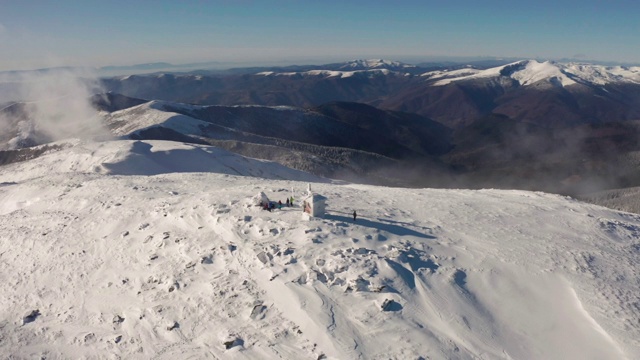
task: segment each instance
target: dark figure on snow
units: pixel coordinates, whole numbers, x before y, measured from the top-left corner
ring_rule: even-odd
[[[288,197],[286,200],[286,206],[289,207],[290,205],[290,201]]]
[[[353,220],[355,223],[357,215],[357,214],[355,210],[354,209],[353,216]]]

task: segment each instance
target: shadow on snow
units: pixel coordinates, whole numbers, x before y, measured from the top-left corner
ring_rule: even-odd
[[[400,236],[413,236],[428,239],[435,239],[434,236],[407,228],[412,224],[398,222],[389,220],[377,219],[380,221],[375,221],[364,218],[358,217],[354,223],[353,217],[333,214],[326,214],[324,218],[330,220],[348,223],[353,223],[357,225],[371,228],[388,232]]]

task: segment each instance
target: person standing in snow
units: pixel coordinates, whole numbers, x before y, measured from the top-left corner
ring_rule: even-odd
[[[290,205],[290,201],[288,197],[286,200],[286,206],[289,207]]]
[[[357,214],[355,210],[353,212],[353,221],[356,222],[356,220]]]

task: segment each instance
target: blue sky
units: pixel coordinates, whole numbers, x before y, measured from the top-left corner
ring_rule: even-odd
[[[281,0],[262,1],[240,0],[199,1],[129,0],[60,0],[54,1],[0,0],[0,71],[69,65],[96,66],[119,65],[166,61],[177,64],[209,61],[236,62],[240,64],[279,63],[318,63],[364,58],[386,58],[394,60],[428,60],[436,57],[464,57],[487,56],[529,58],[579,58],[640,64],[640,2],[628,0],[561,0],[551,1],[455,0],[439,1]]]

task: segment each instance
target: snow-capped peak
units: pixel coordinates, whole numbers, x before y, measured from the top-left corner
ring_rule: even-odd
[[[448,71],[429,72],[421,75],[435,81],[434,86],[440,86],[459,81],[487,78],[507,77],[517,81],[522,87],[545,81],[557,86],[570,86],[578,83],[590,85],[602,85],[615,82],[621,82],[640,83],[640,67],[603,66],[590,64],[560,63],[549,61],[540,62],[536,60],[524,60],[497,67],[491,68],[485,70],[467,69]]]
[[[320,69],[316,70],[312,70],[301,72],[284,72],[278,73],[271,71],[267,71],[258,73],[255,75],[270,76],[297,76],[295,75],[310,76],[331,77],[346,78],[351,77],[357,74],[364,74],[368,76],[384,75],[388,75],[395,72],[385,68],[377,68],[373,69],[363,69],[346,71],[332,70]]]
[[[540,81],[547,80],[553,81],[556,84],[561,84],[563,87],[577,83],[566,75],[561,68],[561,67],[554,63],[548,61],[540,62],[533,60],[531,60],[515,64],[517,69],[511,74],[511,78],[516,79],[522,86],[530,85]],[[501,75],[509,75],[508,65],[502,69]]]
[[[396,61],[387,60],[383,59],[355,59],[357,60],[352,60],[345,63],[339,68],[344,69],[378,69],[383,68],[392,70],[397,69],[407,68],[411,68],[415,67],[415,66]]]
[[[353,76],[357,74],[368,76],[387,75],[393,74],[405,76],[414,72],[417,68],[416,66],[407,64],[400,62],[381,59],[361,59],[357,60],[352,60],[347,62],[319,65],[315,68],[304,71],[284,72],[265,71],[257,73],[256,75],[269,76],[279,76],[286,75],[291,76],[295,75],[312,76],[335,77],[345,78]]]
[[[602,85],[614,82],[623,82],[640,83],[640,67],[606,66],[593,65],[589,64],[570,63],[565,65],[564,64],[565,72],[569,73],[576,77],[586,80],[592,83]]]

